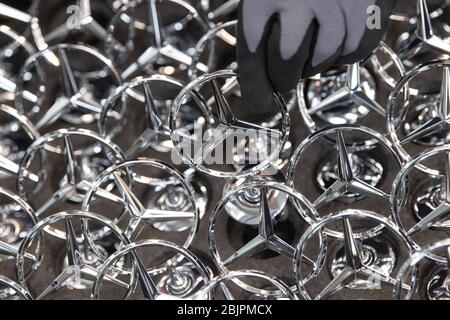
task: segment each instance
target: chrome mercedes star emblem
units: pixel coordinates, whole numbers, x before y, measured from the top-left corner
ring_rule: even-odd
[[[131,277],[127,286],[119,286],[125,289],[124,296],[126,298],[137,295],[147,300],[170,300],[193,299],[190,297],[197,294],[199,290],[209,283],[210,275],[204,265],[191,253],[185,249],[173,243],[161,240],[147,240],[129,244],[110,256],[99,271],[97,279],[92,291],[92,299],[101,299],[102,286],[104,281],[109,279],[105,278],[111,268],[114,268],[119,260],[126,258],[131,261],[135,271],[135,278]],[[168,258],[163,262],[155,265],[154,261],[147,262],[142,257],[151,249],[153,257],[159,256],[154,252],[165,253]],[[207,293],[200,298],[205,300],[211,295]],[[190,265],[188,269],[179,267]],[[133,284],[134,280],[139,286]],[[148,259],[148,253],[144,256]],[[137,287],[141,287],[138,293]]]
[[[377,288],[381,288],[382,284],[387,284],[394,287],[397,283],[397,280],[387,272],[376,267],[375,262],[377,258],[370,259],[368,252],[363,251],[362,239],[357,237],[352,226],[352,221],[356,220],[354,226],[358,220],[358,226],[374,224],[377,225],[383,224],[383,231],[392,235],[403,250],[411,251],[408,240],[397,226],[384,217],[374,214],[348,211],[336,214],[332,214],[320,220],[315,224],[311,225],[301,238],[297,249],[295,262],[297,283],[299,291],[305,299],[326,299],[344,288],[352,288],[351,284],[362,279],[366,281],[366,290]],[[328,227],[338,228],[339,223],[341,226],[342,234],[342,238],[345,254],[345,260],[341,266],[339,271],[334,278],[320,289],[316,287],[311,291],[314,282],[316,285],[322,271],[320,271],[312,278],[304,278],[304,272],[308,269],[301,258],[309,246],[314,234],[321,231],[323,227]],[[363,290],[358,290],[358,298],[362,297]],[[410,289],[405,284],[404,289]],[[312,295],[311,292],[318,292]]]
[[[197,206],[193,188],[189,182],[179,172],[156,160],[146,159],[140,159],[120,163],[110,167],[100,174],[87,193],[82,205],[83,210],[92,210],[96,202],[105,203],[104,200],[112,200],[97,197],[97,190],[103,190],[112,183],[118,191],[120,202],[113,199],[113,203],[121,205],[120,215],[113,218],[118,225],[121,221],[125,221],[125,233],[131,240],[136,240],[141,233],[148,235],[148,230],[142,230],[149,226],[167,232],[179,232],[187,230],[188,234],[183,246],[188,247],[192,241],[198,227],[199,219],[199,210]],[[137,195],[138,190],[154,195],[159,195],[158,199],[163,201],[151,201],[147,204],[142,201],[143,197]],[[177,186],[183,189],[183,194],[176,193],[168,186]],[[124,217],[123,212],[127,212],[127,217]],[[131,176],[132,181],[126,181]],[[171,199],[165,198],[167,194]],[[143,170],[149,173],[144,174]]]
[[[420,237],[419,235],[434,233],[438,234],[439,229],[447,230],[449,225],[448,220],[448,216],[450,212],[450,147],[446,145],[429,150],[418,155],[407,162],[398,174],[393,185],[391,203],[393,217],[398,225],[407,233],[416,249],[422,248],[429,244],[426,238]],[[435,176],[434,182],[438,186],[436,199],[437,201],[432,208],[423,214],[418,222],[408,218],[408,211],[402,210],[406,204],[405,200],[408,193],[408,184],[411,183],[407,180],[419,168],[418,165],[425,162],[429,162],[432,159],[438,159],[443,165],[443,169],[435,170],[440,173]],[[434,256],[432,259],[436,261],[444,262],[443,258]]]
[[[33,290],[36,294],[36,299],[41,300],[50,298],[64,287],[71,289],[84,289],[80,282],[84,279],[95,280],[98,273],[98,270],[87,263],[86,258],[80,246],[81,243],[92,249],[91,254],[96,254],[99,261],[105,261],[107,257],[100,252],[96,250],[95,239],[91,238],[89,230],[90,225],[95,224],[99,224],[107,228],[110,233],[119,245],[125,246],[129,241],[119,228],[115,226],[107,219],[101,216],[90,213],[79,211],[71,211],[58,213],[42,220],[32,228],[22,243],[16,260],[17,276],[22,286],[27,290],[29,285],[29,279],[38,273],[41,278],[49,277],[47,269],[37,267],[29,270],[24,258],[35,239],[42,237],[48,228],[56,224],[63,224],[65,230],[63,240],[65,241],[66,249],[67,264],[59,274],[46,287]],[[106,276],[105,280],[112,282],[122,283],[113,276]],[[54,257],[44,256],[44,259],[54,259]],[[73,227],[77,221],[77,228]],[[24,274],[31,273],[28,277]]]
[[[228,83],[237,83],[237,75],[228,69],[210,74],[204,75],[189,84],[178,96],[174,102],[170,119],[170,125],[172,141],[178,156],[191,166],[202,172],[212,176],[232,178],[244,177],[261,171],[270,166],[271,162],[277,160],[289,134],[289,116],[285,105],[282,99],[278,94],[274,94],[274,101],[278,110],[283,115],[278,128],[267,128],[257,124],[241,120],[236,117],[222,90],[219,81],[225,81],[224,87],[228,87]],[[216,109],[213,118],[203,119],[192,136],[178,125],[179,114],[182,105],[187,103],[197,110],[204,105],[193,98],[194,93],[207,88],[212,92],[212,104],[207,104]],[[249,159],[248,153],[252,153],[251,159],[256,159],[247,170],[229,171],[222,169],[216,169],[213,165],[221,165],[246,164],[244,160]],[[227,147],[224,155],[222,148]],[[237,139],[237,145],[232,143]],[[229,149],[234,148],[234,152]]]

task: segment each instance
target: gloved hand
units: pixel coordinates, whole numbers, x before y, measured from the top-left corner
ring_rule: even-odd
[[[237,37],[238,53],[237,57],[239,69],[243,105],[251,112],[266,112],[271,104],[273,90],[283,93],[295,88],[299,80],[324,71],[333,66],[354,63],[368,56],[378,45],[387,26],[390,13],[396,4],[396,0],[241,0],[238,12],[238,33]],[[368,28],[369,13],[368,8],[376,4],[380,9],[380,28]]]

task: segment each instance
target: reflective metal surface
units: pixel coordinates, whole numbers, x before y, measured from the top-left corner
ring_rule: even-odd
[[[274,102],[278,110],[282,115],[282,120],[278,129],[266,128],[254,123],[238,119],[235,115],[223,92],[237,83],[237,75],[229,70],[222,70],[214,73],[201,76],[192,82],[182,90],[174,102],[170,118],[170,125],[172,141],[176,150],[181,158],[187,163],[202,172],[215,177],[234,178],[243,177],[260,172],[268,167],[272,161],[276,161],[287,139],[289,132],[289,116],[283,100],[278,94],[274,93]],[[197,110],[200,106],[192,92],[198,91],[207,85],[211,87],[212,97],[206,100],[208,107],[216,109],[211,113],[215,115],[202,120],[198,128],[199,132],[191,136],[177,124],[182,104],[191,96],[190,101]],[[225,144],[229,147],[236,148],[234,154],[226,154],[216,162],[232,161],[228,164],[252,164],[249,169],[241,171],[233,171],[214,168],[207,163],[214,162],[210,153],[214,150],[219,150],[219,146]],[[257,161],[251,161],[248,157],[239,155],[256,154]],[[219,85],[219,80],[225,82],[223,86]],[[258,146],[253,148],[250,146]]]
[[[403,246],[403,250],[412,250],[407,239],[398,227],[382,216],[368,212],[355,212],[350,210],[330,215],[312,225],[303,235],[296,252],[295,271],[299,291],[305,299],[326,299],[344,289],[357,290],[359,299],[363,299],[365,291],[379,289],[387,285],[391,287],[397,285],[397,281],[393,275],[394,264],[387,266],[379,261],[386,259],[382,250],[375,250],[373,245],[368,245],[364,238],[357,236],[354,231],[355,225],[360,226],[362,221],[366,223],[383,224],[384,233],[392,235],[399,246]],[[302,257],[314,235],[327,225],[337,229],[341,224],[342,236],[338,238],[343,244],[343,253],[340,258],[333,260],[331,272],[331,280],[315,287],[311,284],[320,277],[320,270],[316,274],[313,280],[304,277],[306,267]],[[396,259],[395,253],[388,253],[389,260]],[[398,289],[410,289],[406,285]]]
[[[48,0],[35,0],[24,2],[2,1],[0,9],[0,299],[204,300],[395,299],[449,300],[450,152],[449,140],[450,54],[449,0],[421,1],[396,8],[382,43],[367,58],[348,66],[334,67],[301,83],[291,92],[274,93],[270,110],[251,112],[242,103],[236,56],[238,0]]]

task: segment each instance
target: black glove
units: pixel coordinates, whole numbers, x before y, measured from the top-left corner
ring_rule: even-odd
[[[272,100],[273,90],[283,93],[293,89],[301,78],[309,77],[324,71],[333,66],[354,63],[368,56],[378,45],[387,26],[390,13],[396,4],[396,0],[241,0],[238,12],[238,61],[243,105],[252,112],[267,112]],[[374,5],[378,6],[380,14],[379,28],[368,29],[369,12],[368,8]]]

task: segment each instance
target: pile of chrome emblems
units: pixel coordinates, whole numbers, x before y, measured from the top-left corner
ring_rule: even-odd
[[[4,299],[205,299],[450,299],[450,0],[405,0],[391,18],[391,25],[383,43],[364,61],[305,79],[289,95],[274,94],[271,115],[247,114],[240,104],[240,91],[235,58],[236,34],[236,10],[239,0],[218,1],[208,0],[28,0],[19,5],[14,1],[0,1],[0,297]]]

